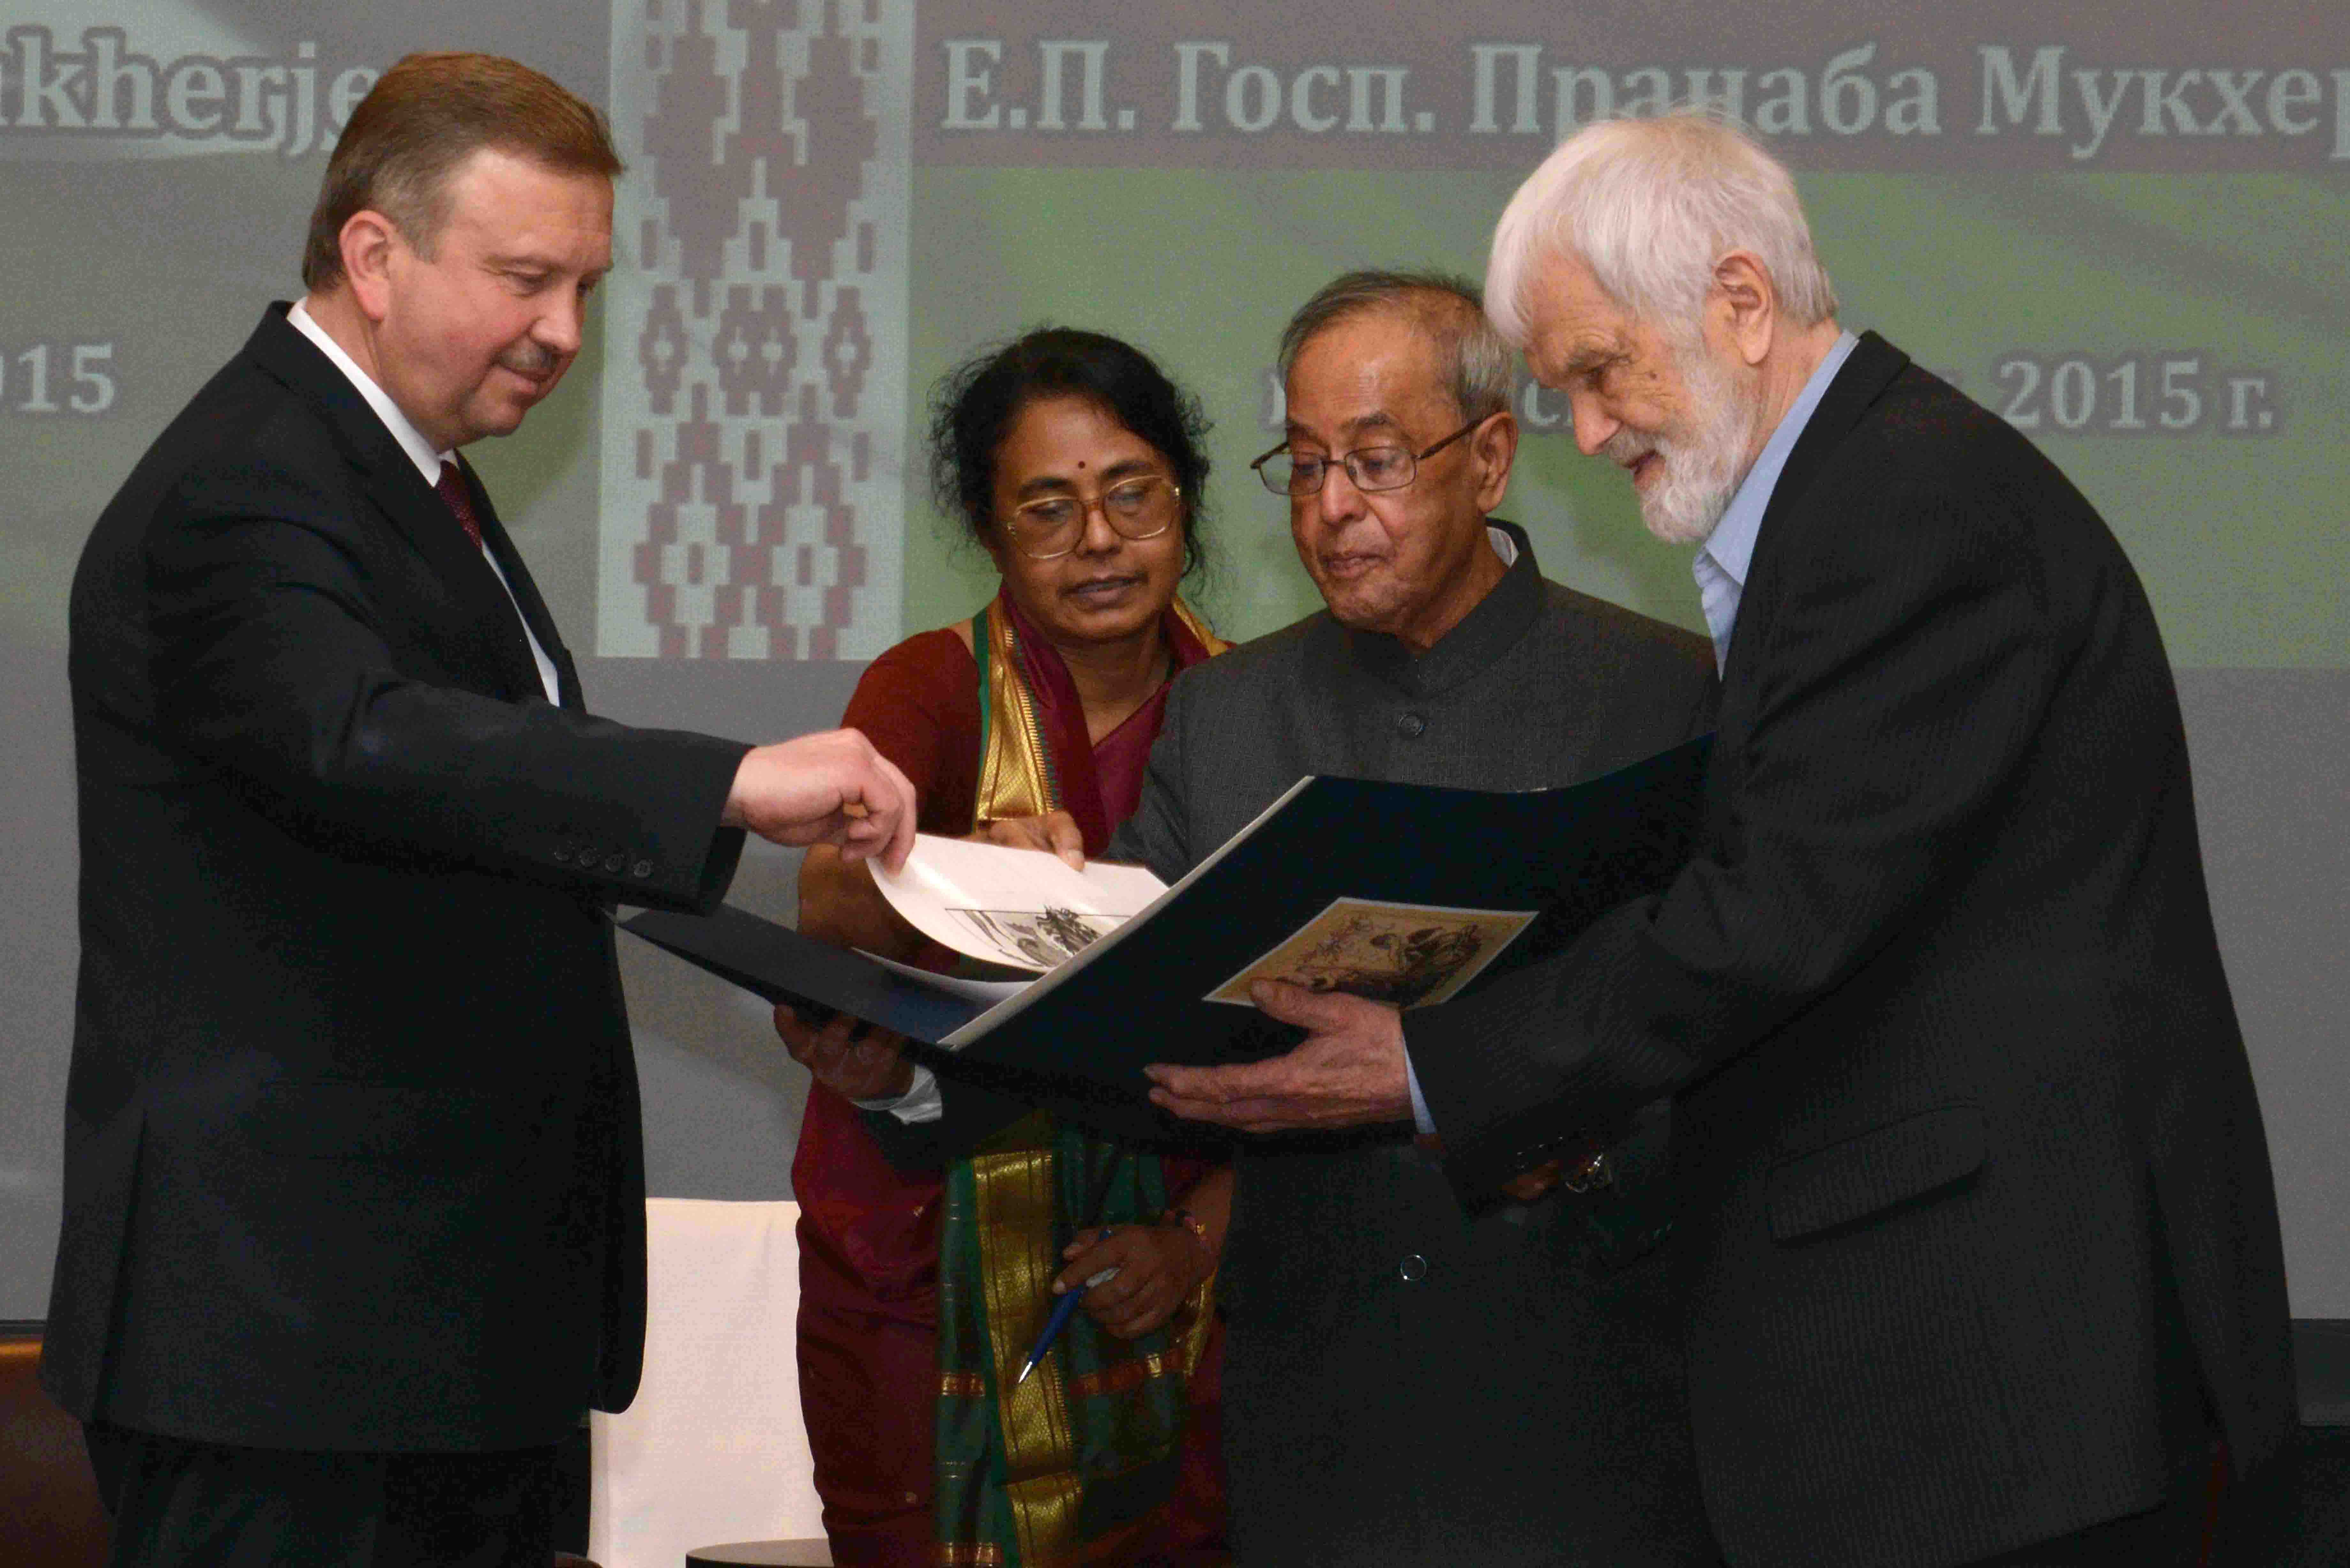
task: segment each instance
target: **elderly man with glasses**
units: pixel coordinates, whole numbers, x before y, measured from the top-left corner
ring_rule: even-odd
[[[1466,1210],[1409,1120],[1324,1139],[1253,1142],[1240,1152],[1239,1189],[1221,1279],[1228,1322],[1224,1428],[1234,1543],[1242,1563],[1676,1564],[1713,1562],[1696,1495],[1661,1240],[1662,1119],[1545,1191],[1540,1176]],[[1253,466],[1269,489],[1287,499],[1293,539],[1328,608],[1186,673],[1173,689],[1138,813],[1107,851],[1175,878],[1307,773],[1507,791],[1564,784],[1622,765],[1708,728],[1715,692],[1705,641],[1543,578],[1523,531],[1489,515],[1503,503],[1516,447],[1510,358],[1469,286],[1438,276],[1358,273],[1336,279],[1300,309],[1283,337],[1286,439]],[[1259,1004],[1274,1016],[1311,1025],[1335,999],[1267,985]]]

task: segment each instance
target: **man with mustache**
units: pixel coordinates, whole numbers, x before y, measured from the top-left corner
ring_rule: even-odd
[[[515,429],[579,351],[588,296],[609,265],[614,153],[598,112],[536,72],[489,56],[429,55],[397,63],[355,109],[329,162],[303,261],[306,297],[270,308],[246,345],[162,433],[104,513],[83,552],[69,611],[81,856],[81,969],[67,1116],[65,1212],[42,1365],[46,1387],[82,1421],[115,1528],[114,1563],[546,1566],[556,1446],[590,1407],[624,1408],[639,1379],[644,1308],[643,1173],[634,1072],[608,919],[612,902],[707,909],[731,878],[744,832],[903,859],[914,811],[906,780],[850,730],[767,746],[612,724],[585,712],[575,665],[461,447]]]
[[[1700,547],[1694,566],[1724,684],[1699,848],[1668,890],[1607,912],[1559,958],[1407,1017],[1342,998],[1289,1058],[1238,1069],[1154,1069],[1171,1109],[1255,1130],[1382,1119],[1421,1099],[1463,1196],[1673,1095],[1690,1428],[1711,1532],[1736,1568],[2180,1568],[2201,1562],[2213,1518],[2254,1516],[2242,1480],[2281,1451],[2295,1418],[2279,1224],[2260,1113],[2210,919],[2178,708],[2150,608],[2120,548],[2085,499],[2022,437],[1876,336],[1844,333],[1790,176],[1745,134],[1703,115],[1594,124],[1562,144],[1513,199],[1494,238],[1487,306],[1540,380],[1567,395],[1580,447],[1627,466],[1652,531]]]
[[[1219,1285],[1227,1322],[1223,1436],[1236,1559],[1282,1568],[1465,1563],[1490,1568],[1713,1565],[1689,1452],[1669,1277],[1655,1251],[1670,1221],[1662,1108],[1617,1145],[1578,1150],[1570,1189],[1503,1170],[1464,1204],[1400,1099],[1363,1128],[1332,1138],[1243,1144]],[[1328,608],[1186,672],[1174,685],[1137,812],[1105,851],[1175,880],[1307,774],[1506,791],[1569,784],[1642,758],[1708,728],[1715,686],[1704,640],[1543,578],[1524,532],[1498,519],[1516,452],[1510,359],[1469,286],[1434,275],[1358,273],[1337,278],[1297,311],[1281,340],[1286,433],[1256,471],[1286,501],[1294,545]],[[1261,983],[1256,1002],[1275,1018],[1318,1027],[1356,999]],[[919,1132],[875,1116],[876,1132],[900,1148]]]

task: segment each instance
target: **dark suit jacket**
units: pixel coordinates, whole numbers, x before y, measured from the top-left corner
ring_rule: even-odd
[[[585,715],[570,659],[486,498],[474,492],[485,535],[563,684],[550,706],[505,594],[440,500],[343,375],[276,309],[151,449],[96,525],[73,583],[69,643],[79,807],[81,966],[67,1116],[65,1212],[43,1367],[47,1387],[75,1415],[196,1439],[277,1448],[468,1450],[552,1442],[589,1406],[624,1407],[638,1381],[643,1309],[642,1176],[636,1087],[607,910],[610,901],[702,908],[722,892],[742,842],[717,820],[743,746],[696,735],[633,731]]]
[[[1676,1091],[1693,1431],[1713,1523],[1734,1564],[1923,1565],[1962,1562],[2152,1505],[2165,1480],[2167,1432],[2195,1429],[2198,1372],[2241,1467],[2273,1453],[2294,1421],[2280,1237],[2262,1127],[2207,906],[2180,718],[2151,611],[2119,547],[2086,502],[2024,439],[1870,335],[1840,371],[1794,451],[1762,523],[1728,658],[1702,849],[1668,892],[1606,916],[1558,961],[1407,1021],[1412,1054],[1462,1191],[1484,1189],[1572,1130],[1605,1125],[1661,1091]]]
[[[1662,1127],[1653,1128],[1618,1189],[1584,1198],[1560,1189],[1534,1205],[1464,1210],[1405,1124],[1334,1138],[1247,1141],[1240,1149],[1236,1201],[1218,1288],[1227,1316],[1223,1426],[1233,1542],[1241,1563],[1290,1568],[1462,1563],[1491,1568],[1641,1568],[1711,1559],[1688,1442],[1671,1274],[1655,1257]],[[1189,870],[1305,774],[1495,789],[1554,786],[1607,772],[1705,730],[1714,694],[1711,651],[1702,639],[1544,580],[1521,535],[1521,556],[1503,581],[1444,639],[1416,659],[1394,639],[1350,632],[1322,613],[1187,671],[1172,690],[1137,815],[1112,840],[1111,857],[1139,857],[1170,880]],[[874,1117],[886,1146],[903,1150],[912,1133]],[[983,1099],[945,1085],[949,1117]]]

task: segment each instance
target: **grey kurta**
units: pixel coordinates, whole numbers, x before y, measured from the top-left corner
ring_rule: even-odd
[[[1660,1159],[1616,1191],[1587,1198],[1565,1192],[1470,1217],[1405,1125],[1332,1140],[1264,1140],[1247,1145],[1220,1286],[1228,1315],[1224,1443],[1240,1561],[1248,1564],[1647,1564],[1712,1563],[1688,1446],[1682,1372],[1666,1252],[1654,1245]],[[1544,580],[1522,534],[1509,530],[1519,553],[1503,581],[1437,646],[1416,659],[1395,639],[1347,631],[1324,612],[1188,671],[1172,691],[1138,814],[1112,841],[1109,857],[1143,859],[1170,881],[1242,827],[1300,775],[1315,774],[1499,790],[1556,786],[1614,769],[1706,729],[1715,694],[1711,649],[1703,639]]]

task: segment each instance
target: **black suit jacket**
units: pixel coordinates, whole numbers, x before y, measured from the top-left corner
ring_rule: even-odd
[[[2194,1429],[2200,1381],[2241,1466],[2272,1454],[2294,1421],[2282,1250],[2262,1127],[2207,906],[2180,717],[2152,613],[2119,547],[2087,503],[2023,438],[1870,335],[1840,370],[1793,452],[1762,523],[1729,651],[1701,852],[1666,894],[1613,911],[1555,963],[1408,1020],[1413,1057],[1462,1191],[1483,1191],[1573,1131],[1607,1124],[1659,1092],[1676,1090],[1692,1427],[1713,1525],[1734,1564],[1926,1565],[1963,1562],[2151,1505],[2165,1482],[2166,1434]]]
[[[65,1213],[43,1364],[47,1388],[75,1415],[206,1441],[321,1449],[484,1449],[554,1441],[588,1406],[624,1407],[639,1373],[643,1302],[642,1177],[636,1087],[607,910],[611,901],[702,908],[723,890],[742,839],[717,823],[743,745],[696,735],[629,730],[585,714],[572,662],[485,496],[474,493],[485,536],[561,678],[561,705],[550,705],[504,590],[380,420],[278,307],[159,439],[98,522],[72,587],[70,659],[79,811],[81,964],[67,1115]]]

